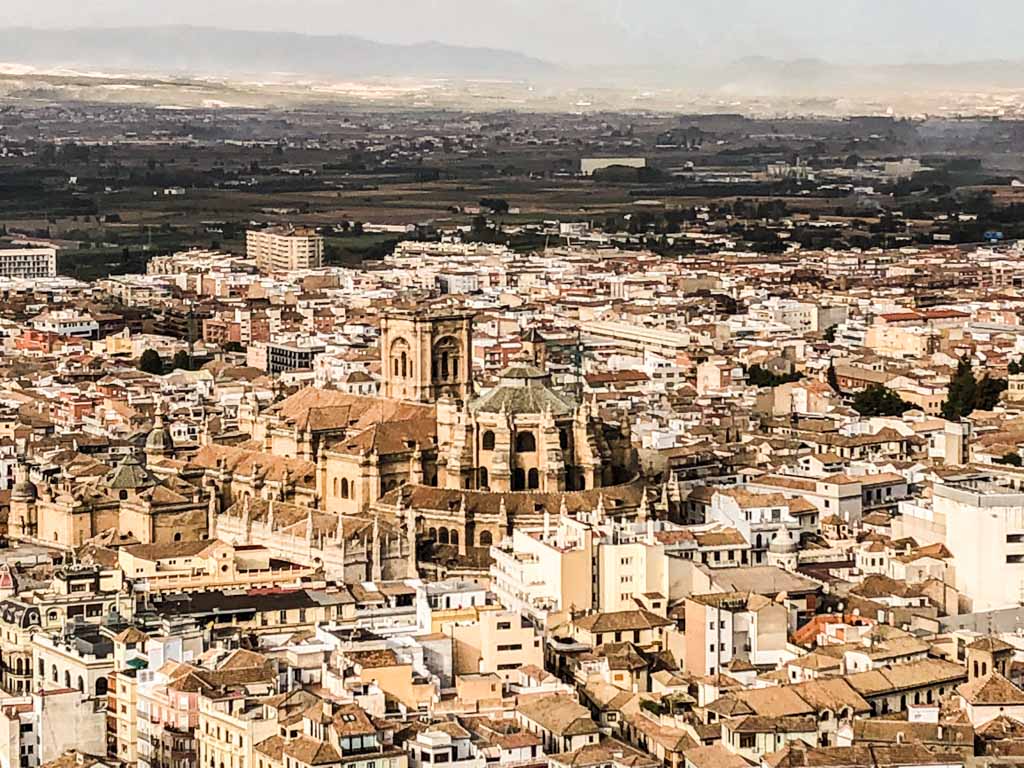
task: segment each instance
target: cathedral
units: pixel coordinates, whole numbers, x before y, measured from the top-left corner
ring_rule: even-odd
[[[473,320],[470,314],[446,310],[394,311],[382,317],[380,347],[383,397],[371,397],[309,387],[261,408],[253,395],[245,396],[237,413],[242,440],[223,445],[212,438],[186,454],[176,452],[159,414],[145,445],[145,464],[130,456],[106,475],[75,489],[59,484],[37,488],[23,476],[12,491],[11,536],[74,547],[107,530],[143,542],[163,543],[208,537],[267,547],[279,557],[322,566],[329,576],[355,581],[414,575],[418,561],[440,558],[485,569],[489,548],[516,526],[537,525],[545,513],[603,508],[610,514],[635,515],[643,490],[626,420],[605,424],[591,405],[552,385],[543,338],[533,330],[524,339],[524,355],[501,373],[494,385],[477,392],[472,371]]]

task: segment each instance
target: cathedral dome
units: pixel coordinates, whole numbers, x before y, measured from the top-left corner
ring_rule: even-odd
[[[556,417],[573,415],[576,409],[576,404],[571,398],[552,387],[550,374],[533,365],[521,361],[511,365],[500,373],[497,385],[487,393],[472,402],[470,408],[472,412],[497,413],[505,411],[514,414],[539,414],[549,411]]]
[[[18,502],[29,502],[34,501],[37,497],[37,491],[36,486],[25,477],[12,486],[11,493],[11,500]]]
[[[148,435],[145,446],[145,451],[147,455],[163,455],[173,453],[174,448],[174,444],[169,432],[164,425],[163,416],[162,412],[158,406],[154,427]]]
[[[170,453],[173,449],[173,442],[165,427],[160,426],[154,428],[149,434],[146,441],[145,449],[148,454],[159,453]]]

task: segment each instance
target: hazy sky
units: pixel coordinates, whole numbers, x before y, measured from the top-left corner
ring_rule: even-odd
[[[786,58],[812,57],[841,62],[876,61],[899,63],[910,61],[946,62],[971,59],[1022,58],[1018,34],[1024,26],[1024,0],[389,0],[0,0],[7,24],[54,27],[189,24],[251,29],[275,29],[324,34],[349,33],[387,42],[407,43],[427,40],[514,49],[559,63],[585,66],[650,65],[729,60],[754,54]]]

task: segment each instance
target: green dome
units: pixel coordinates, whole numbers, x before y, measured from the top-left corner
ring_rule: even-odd
[[[539,414],[550,411],[554,417],[570,416],[576,411],[576,403],[572,398],[552,388],[550,375],[541,369],[527,363],[515,363],[501,372],[497,385],[488,392],[470,403],[470,410],[474,412],[499,413],[506,411],[513,414]]]

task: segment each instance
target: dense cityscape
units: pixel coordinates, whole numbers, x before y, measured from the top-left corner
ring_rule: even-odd
[[[0,83],[0,768],[625,768],[960,768],[1024,763],[1024,125],[1016,92],[955,90],[913,97],[943,106],[924,112],[852,111],[801,92],[799,109],[779,109],[780,96],[730,97],[729,108],[606,107],[599,96],[495,107],[527,83],[447,82],[415,96],[405,81],[303,95],[281,105],[211,103],[191,80],[149,81],[127,91],[113,74],[19,71]]]

